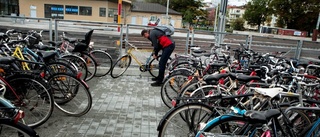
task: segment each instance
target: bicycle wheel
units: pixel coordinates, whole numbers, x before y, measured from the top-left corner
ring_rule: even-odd
[[[76,77],[72,75],[64,73],[58,73],[53,75],[48,78],[48,83],[51,87],[52,89],[56,107],[66,114],[73,116],[81,116],[85,114],[91,109],[92,105],[92,97],[90,92],[86,83],[80,80]]]
[[[262,131],[260,131],[256,130],[255,126],[251,126],[248,122],[248,119],[244,118],[243,116],[231,115],[223,115],[219,117],[218,117],[211,121],[205,124],[207,125],[200,131],[196,134],[196,137],[205,136],[217,136],[222,137],[227,136],[248,137],[246,136],[258,137],[260,136]]]
[[[90,52],[90,54],[97,63],[97,71],[95,75],[97,77],[101,77],[107,75],[110,71],[113,65],[112,59],[110,55],[106,52],[101,50],[94,50]]]
[[[46,71],[46,74],[51,75],[49,74],[62,73],[66,73],[74,75],[78,74],[77,73],[77,71],[73,69],[73,67],[68,64],[67,64],[63,62],[49,62],[51,63],[47,63],[45,67],[44,65],[42,68],[39,69],[42,70]]]
[[[84,53],[81,53],[81,57],[85,60],[88,72],[87,75],[87,79],[86,77],[85,81],[88,81],[92,79],[95,75],[97,71],[97,64],[93,57],[88,54]]]
[[[212,108],[204,104],[200,103],[192,103],[188,104],[184,104],[172,109],[164,116],[160,122],[157,130],[159,131],[158,134],[159,137],[172,136],[177,136],[181,137],[190,136],[194,136],[198,132],[198,128],[200,123],[205,123],[208,121],[212,118],[218,115]]]
[[[315,121],[304,129],[304,131],[302,131],[301,136],[308,137],[319,137],[320,135],[320,124],[318,119],[317,121]]]
[[[82,74],[81,79],[85,80],[87,77],[88,73],[88,69],[86,63],[84,59],[78,56],[74,55],[65,55],[61,56],[62,59],[66,59],[74,63],[77,67],[80,72],[82,72]]]
[[[0,136],[3,137],[39,137],[39,136],[36,132],[36,131],[26,125],[23,124],[18,122],[19,123],[13,123],[15,122],[11,119],[5,118],[0,118]]]
[[[167,79],[166,79],[161,88],[161,98],[163,102],[167,107],[171,108],[172,106],[171,101],[172,103],[172,99],[176,98],[179,94],[184,83],[188,81],[188,76],[181,74],[175,74],[177,75],[173,75]]]
[[[35,77],[35,76],[24,74],[16,74],[6,79],[10,85],[9,89],[14,91],[9,91],[5,93],[5,98],[13,102],[13,104],[23,110],[25,114],[25,123],[29,126],[33,128],[40,126],[48,120],[52,114],[54,106],[54,101],[51,92],[52,92],[49,86],[41,79]]]
[[[148,70],[149,72],[153,77],[157,77],[159,73],[159,62],[161,58],[161,55],[159,55],[156,60],[154,57],[149,63],[148,66]],[[171,61],[171,57],[170,57],[167,62],[166,65],[167,67],[170,61]],[[167,72],[167,68],[166,66],[166,70]],[[166,72],[165,73],[166,75]]]
[[[116,61],[111,70],[111,77],[113,78],[117,78],[119,77],[127,70],[131,63],[131,56],[127,55],[125,55],[123,56]]]
[[[311,123],[310,119],[309,118],[303,111],[299,110],[290,110],[285,114],[288,119],[292,125],[292,129],[291,130],[295,133],[292,133],[298,136],[302,136],[302,134],[306,127],[308,127]],[[285,129],[284,121],[283,117],[282,118],[279,122],[283,125],[280,125],[284,127],[282,128]]]

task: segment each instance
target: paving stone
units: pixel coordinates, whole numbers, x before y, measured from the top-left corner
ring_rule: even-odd
[[[160,120],[168,109],[162,102],[160,95],[160,87],[151,87],[149,83],[152,83],[150,76],[145,76],[127,75],[114,79],[108,75],[101,78],[95,78],[88,82],[90,86],[90,92],[92,93],[93,103],[92,109],[86,115],[79,117],[71,117],[55,110],[53,116],[48,120],[52,123],[46,123],[35,130],[41,135],[39,136],[53,137],[57,136],[80,137],[84,136],[105,137],[121,136],[126,137],[137,137],[141,136],[146,137],[150,137],[157,136],[157,131],[156,129]],[[46,132],[47,129],[52,129],[51,132]]]

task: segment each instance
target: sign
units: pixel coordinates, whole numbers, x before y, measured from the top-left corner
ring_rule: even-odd
[[[297,36],[301,36],[301,32],[299,31],[294,31],[294,34],[292,35]]]

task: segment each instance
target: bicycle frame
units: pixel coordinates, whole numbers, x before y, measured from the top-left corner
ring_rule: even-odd
[[[145,64],[144,64],[133,54],[132,53],[133,50],[138,51],[140,50],[135,49],[137,48],[132,47],[128,49],[127,54],[128,55],[134,59],[137,64],[141,67],[143,67],[143,65],[147,66],[149,63],[151,59],[152,55],[152,54],[148,57]]]
[[[20,45],[16,47],[14,53],[12,55],[13,57],[17,57],[18,59],[25,60],[25,57],[24,59],[23,54],[20,47],[19,48]],[[21,62],[22,64],[23,70],[30,70],[30,68],[29,68],[27,63],[25,62]]]

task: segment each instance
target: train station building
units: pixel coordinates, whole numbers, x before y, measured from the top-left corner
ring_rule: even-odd
[[[65,0],[4,0],[0,0],[0,15],[23,16],[27,17],[48,18],[57,19],[74,20],[95,21],[102,22],[116,22],[118,11],[118,0],[71,0],[73,1]],[[126,24],[147,25],[160,19],[160,24],[166,23],[166,7],[157,3],[152,3],[132,2],[129,0],[122,0],[121,23]],[[182,14],[169,8],[168,16],[171,24],[178,28],[182,27]]]

